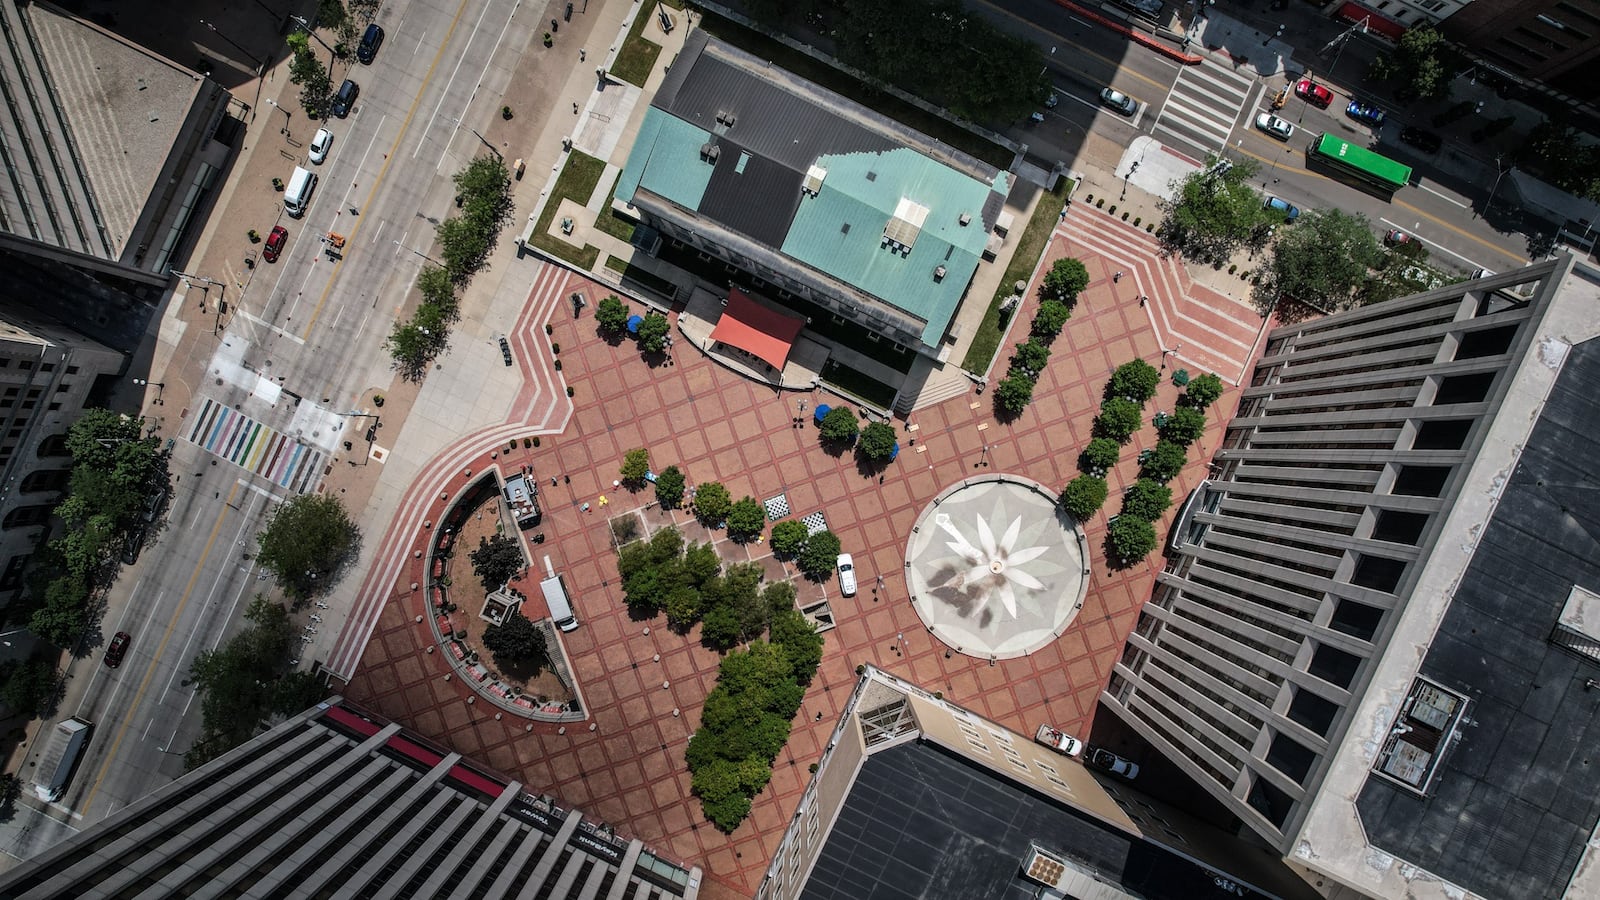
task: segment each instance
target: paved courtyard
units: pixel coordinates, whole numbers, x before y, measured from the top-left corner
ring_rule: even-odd
[[[1015,659],[985,660],[954,652],[928,632],[909,600],[904,564],[911,530],[931,500],[964,479],[1005,473],[1057,489],[1073,476],[1106,380],[1113,367],[1136,357],[1173,369],[1171,341],[1185,340],[1175,359],[1196,374],[1213,366],[1231,385],[1248,359],[1260,320],[1238,315],[1236,302],[1185,283],[1174,260],[1158,260],[1147,234],[1080,205],[1070,211],[1047,252],[1046,264],[1069,251],[1084,260],[1093,278],[1053,352],[1029,409],[1013,423],[997,421],[989,395],[969,393],[913,414],[899,455],[880,479],[820,447],[813,423],[794,427],[796,400],[838,403],[832,396],[784,393],[744,380],[680,340],[668,364],[649,366],[631,342],[609,343],[597,334],[592,309],[609,288],[555,266],[515,262],[536,274],[523,315],[507,335],[530,388],[507,423],[462,436],[437,454],[408,490],[356,602],[373,626],[348,628],[339,654],[360,654],[346,696],[613,825],[657,850],[706,869],[705,897],[752,895],[854,682],[856,664],[872,662],[1027,734],[1046,721],[1075,734],[1088,735],[1099,694],[1159,570],[1158,554],[1122,572],[1106,568],[1102,549],[1107,517],[1136,473],[1135,455],[1157,439],[1148,421],[1112,473],[1108,508],[1085,523],[1089,583],[1082,607],[1057,639]],[[836,582],[803,585],[801,602],[826,595],[839,627],[827,633],[825,656],[768,788],[757,797],[751,817],[730,836],[704,822],[682,758],[720,657],[657,622],[630,621],[618,585],[607,520],[654,498],[612,487],[625,451],[648,446],[655,468],[678,464],[692,483],[722,481],[736,497],[785,495],[794,516],[821,511],[856,561],[862,590],[853,599],[837,596]],[[513,470],[527,464],[542,481],[547,542],[534,548],[536,571],[547,554],[564,577],[583,627],[561,637],[592,719],[563,728],[503,714],[454,677],[417,617],[425,614],[421,550],[448,496],[490,464]],[[1180,498],[1202,478],[1236,394],[1231,391],[1210,411],[1211,427],[1173,488]],[[1037,303],[1031,290],[1005,348],[1020,340]],[[1172,408],[1179,389],[1166,381],[1146,413]],[[509,439],[542,433],[540,448],[506,450]],[[588,294],[590,305],[575,319],[567,298],[576,290]],[[559,384],[562,378],[575,390],[569,412]],[[553,372],[551,342],[560,343],[561,372]],[[1138,265],[1139,279],[1112,276]]]

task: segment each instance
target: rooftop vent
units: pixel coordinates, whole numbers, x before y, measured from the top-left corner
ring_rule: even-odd
[[[818,196],[828,171],[820,166],[811,165],[808,170],[802,185],[802,193],[813,197]]]
[[[716,122],[730,128],[734,125],[736,118],[734,113],[727,111],[719,111],[716,115]]]
[[[943,265],[938,265],[933,271],[933,277],[936,282],[941,282],[947,274],[947,268]]]
[[[958,219],[960,225],[964,227],[970,225],[972,218],[970,213],[962,212]]]
[[[700,156],[702,160],[714,165],[720,156],[720,145],[713,142],[708,142],[700,147]]]

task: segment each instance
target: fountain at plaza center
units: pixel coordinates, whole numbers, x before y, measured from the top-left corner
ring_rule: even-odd
[[[907,547],[907,575],[914,607],[931,632],[954,650],[980,658],[1008,658],[1028,654],[1056,639],[1081,610],[1088,583],[1087,548],[1082,530],[1056,503],[1056,495],[1037,483],[1016,476],[1000,475],[966,480],[942,493],[920,516]]]

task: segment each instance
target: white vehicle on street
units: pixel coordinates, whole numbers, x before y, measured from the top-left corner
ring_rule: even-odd
[[[1131,781],[1137,777],[1139,770],[1138,765],[1105,749],[1096,748],[1091,750],[1085,760],[1089,765]]]
[[[308,152],[309,160],[314,164],[320,164],[324,162],[331,147],[333,136],[329,129],[323,128],[317,131],[310,143]]]
[[[1081,741],[1047,725],[1041,725],[1035,735],[1035,741],[1069,757],[1078,757],[1082,752],[1085,746]]]
[[[1258,128],[1275,138],[1285,141],[1289,140],[1294,133],[1295,129],[1294,125],[1276,116],[1266,113],[1261,113],[1256,118],[1255,123]]]

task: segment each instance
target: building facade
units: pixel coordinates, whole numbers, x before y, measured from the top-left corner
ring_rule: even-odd
[[[282,724],[101,821],[0,877],[0,895],[36,898],[117,896],[147,891],[170,897],[202,892],[235,896],[475,898],[537,897],[552,900],[691,900],[697,896],[701,872],[666,859],[579,812],[522,791],[521,785],[335,698]]]
[[[53,509],[68,486],[72,464],[65,442],[65,433],[86,407],[103,404],[111,382],[124,370],[124,355],[48,320],[12,308],[0,313],[0,610],[22,590],[24,570],[37,544],[46,537]]]
[[[1540,82],[1565,95],[1588,101],[1600,97],[1593,71],[1600,59],[1600,3],[1595,0],[1473,0],[1443,22],[1440,27],[1445,36],[1492,65],[1522,79]]]
[[[1273,330],[1215,458],[1211,476],[1181,509],[1169,540],[1169,560],[1101,700],[1259,834],[1313,874],[1376,895],[1558,896],[1580,870],[1579,861],[1600,817],[1599,780],[1567,762],[1600,732],[1590,733],[1588,715],[1555,733],[1538,720],[1561,718],[1560,697],[1577,704],[1600,670],[1600,613],[1585,626],[1579,590],[1600,591],[1600,521],[1586,511],[1563,527],[1560,513],[1525,514],[1508,500],[1516,489],[1573,491],[1559,507],[1575,508],[1600,470],[1587,446],[1600,367],[1600,285],[1595,271],[1566,258]],[[1554,417],[1552,445],[1540,445],[1541,417]],[[1560,473],[1537,472],[1544,456],[1566,461]],[[1557,585],[1524,597],[1518,587],[1543,581]],[[1568,794],[1586,798],[1571,810],[1559,805]],[[1547,544],[1582,546],[1576,557]]]

